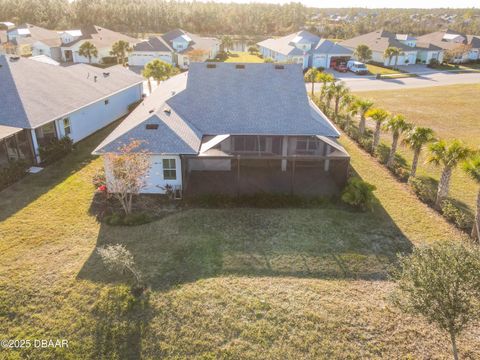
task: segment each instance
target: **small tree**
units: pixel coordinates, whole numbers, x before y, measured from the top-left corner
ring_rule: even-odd
[[[427,163],[431,163],[438,166],[443,166],[442,172],[436,195],[435,207],[440,208],[442,202],[448,195],[451,176],[454,169],[458,164],[468,159],[472,154],[472,150],[464,145],[460,140],[454,140],[448,145],[443,139],[434,143],[429,146],[430,154],[427,159]]]
[[[353,112],[352,110],[353,115],[360,115],[359,131],[361,135],[363,135],[365,131],[366,123],[366,113],[372,108],[374,104],[371,100],[365,99],[358,99],[354,105]]]
[[[124,67],[125,65],[125,60],[127,56],[133,49],[128,42],[121,40],[119,40],[112,45],[112,50],[110,51],[110,55],[115,56],[117,59],[117,63],[121,63]]]
[[[338,121],[339,107],[342,99],[349,94],[349,89],[346,87],[344,82],[336,82],[338,83],[333,83],[329,86],[331,86],[332,95],[334,100],[334,117],[335,121]]]
[[[373,192],[376,188],[375,186],[364,181],[357,177],[353,177],[348,180],[347,185],[343,191],[341,197],[342,201],[363,211],[373,211],[374,207],[375,199]]]
[[[179,69],[170,64],[167,63],[159,59],[154,59],[145,65],[142,73],[145,78],[147,78],[148,82],[149,91],[151,92],[151,88],[150,77],[157,81],[157,85],[162,81],[166,80],[175,75],[179,73]]]
[[[396,47],[388,47],[384,52],[384,58],[389,59],[389,65],[391,65],[392,58],[395,57],[395,61],[393,67],[395,69],[397,65],[398,59],[399,56],[403,55],[403,51],[400,49]]]
[[[386,131],[390,131],[392,134],[392,143],[390,151],[387,162],[387,167],[392,168],[394,164],[395,156],[398,145],[398,142],[402,133],[408,131],[412,128],[411,124],[407,122],[404,116],[399,114],[400,115],[395,115],[390,118],[385,125],[384,128]]]
[[[458,359],[458,353],[456,340],[458,335],[463,331],[470,322],[478,318],[480,306],[480,258],[477,251],[456,243],[436,243],[433,247],[415,248],[411,256],[400,257],[400,270],[397,283],[398,289],[393,298],[395,304],[405,311],[417,315],[422,315],[431,323],[435,324],[448,333],[450,337],[454,359]]]
[[[310,82],[311,84],[311,94],[313,97],[314,93],[314,88],[315,82],[317,82],[318,81],[320,72],[315,68],[311,68],[305,73],[304,78],[305,82]]]
[[[371,60],[372,58],[372,51],[367,45],[361,44],[362,45],[358,45],[354,52],[354,56],[360,61],[365,63]]]
[[[228,52],[233,46],[233,40],[230,36],[226,35],[228,36],[223,36],[221,40],[221,46],[223,51]]]
[[[125,274],[125,272],[129,272],[133,276],[136,286],[140,285],[141,281],[141,274],[136,268],[133,256],[129,250],[127,250],[125,246],[120,244],[114,245],[108,245],[97,249],[97,253],[101,258],[105,266],[108,270],[113,272],[117,272],[121,274]]]
[[[444,62],[449,63],[458,63],[463,61],[464,56],[468,54],[471,49],[471,45],[465,44],[459,44],[456,47],[445,51],[444,54]]]
[[[334,76],[331,74],[323,72],[318,73],[318,79],[317,79],[322,85],[320,93],[320,99],[322,102],[324,101],[329,84],[334,82],[335,80]]]
[[[480,154],[478,154],[469,160],[464,163],[463,168],[470,177],[480,186]],[[479,189],[477,199],[475,219],[471,235],[473,239],[480,241],[480,187]]]
[[[193,49],[186,54],[188,58],[191,62],[201,62],[208,58],[208,51],[200,49]]]
[[[382,109],[378,108],[373,108],[375,109],[370,109],[365,115],[375,121],[375,129],[373,142],[372,147],[373,154],[376,150],[379,144],[380,139],[381,127],[384,122],[390,115],[388,112]]]
[[[88,41],[85,41],[80,47],[78,52],[80,56],[83,56],[88,58],[90,64],[93,57],[97,57],[98,55],[98,51],[94,44]]]
[[[252,55],[257,55],[259,54],[259,50],[258,46],[254,45],[248,47],[248,52]]]
[[[138,194],[145,186],[145,178],[151,167],[148,155],[144,152],[140,150],[141,141],[136,140],[127,145],[121,146],[116,153],[109,153],[105,155],[105,172],[109,180],[107,186],[108,191],[111,193],[119,200],[126,215],[130,214],[132,210],[132,201],[134,196]]]
[[[435,139],[433,130],[429,128],[423,127],[415,127],[409,131],[408,131],[403,142],[412,149],[414,153],[413,157],[411,170],[410,177],[415,177],[419,159],[421,151],[423,146],[434,141]]]

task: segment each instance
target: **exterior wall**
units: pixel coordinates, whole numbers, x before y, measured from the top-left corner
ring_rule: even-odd
[[[128,106],[134,102],[141,99],[143,90],[143,84],[138,84],[128,89],[92,104],[66,116],[70,119],[71,134],[69,135],[75,143],[108,125],[128,112]],[[57,129],[59,130],[59,138],[65,136],[63,118],[56,120]],[[108,98],[108,104],[104,103]]]
[[[150,160],[151,168],[145,179],[145,186],[141,191],[141,193],[150,194],[162,194],[166,193],[165,186],[170,185],[175,189],[182,188],[182,165],[180,156],[176,155],[150,155]],[[175,159],[176,171],[176,180],[168,180],[164,179],[163,159]],[[112,187],[114,179],[109,169],[106,156],[104,157],[105,175],[106,177],[107,189]]]
[[[85,41],[81,41],[69,47],[62,47],[61,49],[62,57],[62,61],[66,61],[65,54],[65,50],[71,50],[73,55],[73,63],[89,63],[89,59],[87,57],[81,56],[78,53],[81,46]],[[111,47],[106,47],[102,48],[97,48],[98,52],[98,57],[92,57],[91,62],[96,64],[100,63],[103,57],[110,57]]]
[[[32,45],[32,56],[42,55],[46,55],[47,56],[52,57],[51,48],[47,45],[41,42],[37,42]]]
[[[187,48],[189,43],[180,37],[178,38],[173,40],[172,42],[172,46],[175,50],[180,52]]]
[[[480,57],[480,49],[476,48],[472,48],[469,52],[468,56],[469,60],[478,60]]]
[[[436,59],[440,62],[444,61],[443,60],[443,51],[419,51],[417,54],[417,59],[421,61],[422,63],[429,64],[431,60],[432,59]]]
[[[138,52],[133,52],[129,55],[128,60],[129,65],[134,66],[144,66],[149,62],[155,59],[159,59],[173,65],[173,60],[172,53],[168,52],[156,52],[136,51]]]
[[[416,62],[417,55],[417,51],[411,51],[413,52],[406,51],[405,50],[404,55],[398,56],[398,59],[396,65],[398,66],[415,64]],[[394,57],[393,56],[391,60],[387,58],[385,59],[382,52],[381,56],[381,60],[377,60],[380,56],[380,52],[375,52],[376,56],[374,56],[377,58],[372,60],[383,63],[386,66],[393,66],[395,63],[396,58]],[[408,62],[405,61],[408,59]]]

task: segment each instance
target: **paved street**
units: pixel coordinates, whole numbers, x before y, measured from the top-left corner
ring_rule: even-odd
[[[457,84],[461,84],[480,83],[480,72],[468,73],[440,72],[430,73],[421,74],[417,77],[396,79],[375,79],[375,77],[367,76],[363,77],[354,75],[350,73],[338,75],[338,73],[334,74],[348,85],[348,87],[353,91],[394,90],[392,89],[413,88],[448,85]],[[321,85],[317,83],[316,87],[317,91]],[[311,85],[307,84],[307,89],[310,89]]]

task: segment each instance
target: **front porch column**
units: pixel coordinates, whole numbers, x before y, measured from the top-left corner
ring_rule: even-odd
[[[286,136],[284,136],[282,140],[282,156],[285,157],[288,155],[288,137]],[[287,169],[287,159],[282,159],[281,162],[281,169],[284,173]]]
[[[327,172],[329,171],[329,168],[330,160],[326,159],[324,163],[324,171]],[[330,146],[327,144],[325,144],[324,149],[324,156],[327,156],[329,154]]]
[[[34,158],[34,162],[37,164],[41,163],[40,162],[39,147],[37,140],[35,129],[31,129],[31,141]]]

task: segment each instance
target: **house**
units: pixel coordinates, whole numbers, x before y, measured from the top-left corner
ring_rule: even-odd
[[[147,153],[150,158],[151,166],[143,193],[165,193],[168,186],[188,196],[203,193],[219,193],[292,192],[304,194],[336,194],[346,182],[349,165],[349,155],[338,142],[339,133],[328,119],[307,96],[302,69],[299,64],[192,63],[189,70],[166,81],[125,119],[93,152],[98,155],[118,152],[119,148],[136,140],[141,144],[138,150]],[[107,165],[107,186],[115,181]]]
[[[60,60],[60,49],[61,41],[57,32],[26,23],[7,30],[8,47],[6,52],[10,54],[15,54],[19,56],[46,55],[56,60]]]
[[[333,67],[336,62],[343,61],[348,61],[352,55],[352,51],[329,40],[321,38],[305,30],[276,39],[271,38],[258,43],[260,51],[264,58],[270,58],[277,62],[301,64],[304,69],[310,67],[319,67],[328,68]]]
[[[0,30],[0,55],[6,53],[6,49],[4,49],[4,45],[8,42],[7,37],[7,31],[5,30]]]
[[[132,46],[139,42],[139,40],[129,36],[95,25],[82,27],[81,29],[75,30],[62,31],[59,35],[61,40],[61,60],[66,62],[81,63],[89,63],[89,59],[79,54],[80,47],[86,42],[92,43],[96,48],[98,52],[97,56],[91,58],[91,62],[96,64],[104,62],[111,56],[110,52],[113,44],[121,40],[128,42]]]
[[[198,35],[189,33],[181,29],[175,29],[161,36],[150,37],[148,40],[141,42],[134,46],[133,52],[129,54],[129,66],[143,66],[150,61],[154,59],[159,59],[184,69],[188,68],[190,61],[201,62],[206,60],[215,58],[220,50],[220,42],[218,39],[209,37],[202,37]]]
[[[13,160],[23,159],[32,164],[40,163],[39,147],[45,145],[53,138],[68,136],[76,143],[128,113],[128,106],[142,98],[143,79],[137,75],[121,66],[113,66],[107,70],[83,64],[78,64],[67,67],[57,66],[16,56],[2,55],[0,59],[0,137],[0,165],[4,166]]]
[[[447,29],[448,30],[434,32],[418,37],[418,40],[427,43],[434,45],[446,51],[452,52],[454,56],[453,62],[459,63],[463,63],[480,59],[480,36],[474,35],[466,35]]]
[[[443,59],[443,50],[437,46],[420,41],[418,39],[407,34],[396,34],[379,28],[379,30],[352,38],[341,42],[340,44],[354,51],[360,45],[367,45],[372,51],[372,61],[383,64],[388,67],[395,64],[400,65],[411,65],[420,62],[429,63],[431,59],[435,59],[441,62]],[[393,56],[392,60],[384,57],[384,51],[390,47],[398,48],[403,52],[396,60]]]

